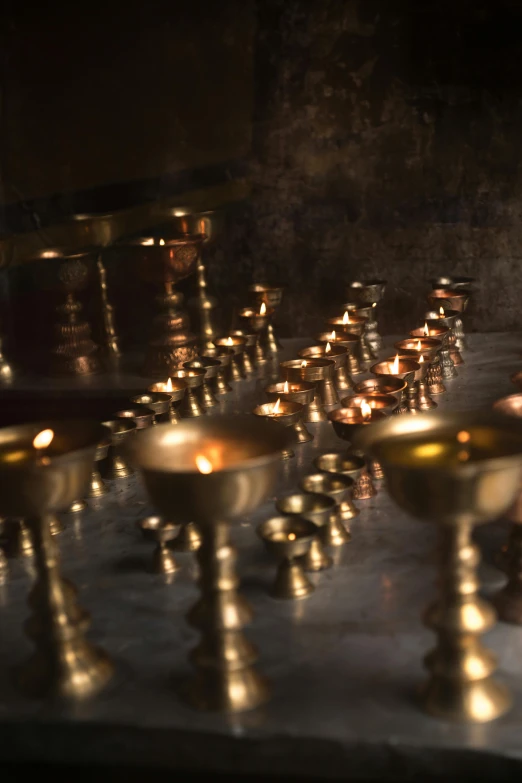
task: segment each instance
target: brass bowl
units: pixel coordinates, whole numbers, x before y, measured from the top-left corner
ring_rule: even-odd
[[[393,376],[385,375],[376,375],[376,377],[364,380],[354,385],[353,392],[357,395],[383,394],[388,395],[393,395],[399,403],[403,393],[407,387],[407,383],[402,379]]]
[[[457,290],[442,288],[439,289],[434,289],[427,297],[430,306],[437,311],[441,305],[445,310],[447,307],[460,313],[464,312],[467,306],[469,298],[469,293],[461,289]]]
[[[204,245],[212,243],[222,233],[225,221],[225,213],[221,210],[215,210],[195,211],[186,206],[173,205],[166,207],[162,206],[157,210],[158,218],[169,222],[173,229],[178,233],[182,235],[191,235],[198,234],[202,236]]]
[[[265,283],[256,283],[248,287],[249,293],[256,302],[264,302],[267,308],[275,309],[280,306],[286,286],[281,285],[279,286],[272,285]]]
[[[142,473],[147,491],[154,505],[162,515],[174,522],[185,522],[189,520],[204,524],[235,520],[251,512],[270,495],[279,471],[280,455],[290,445],[291,439],[287,429],[272,421],[247,415],[225,415],[182,420],[176,427],[164,424],[142,431],[139,436],[124,445],[130,460]],[[195,462],[200,455],[211,461],[212,469],[211,473],[200,473]]]
[[[0,428],[0,515],[21,518],[31,518],[66,509],[76,500],[84,495],[88,485],[93,467],[97,447],[105,438],[106,432],[100,424],[84,420],[63,420],[41,422]],[[36,435],[44,429],[53,429],[54,437],[48,449],[44,451],[45,462],[36,456],[7,462],[3,455],[7,452],[33,452],[32,442]]]
[[[368,279],[362,281],[362,284],[359,284],[355,281],[349,284],[346,289],[346,295],[355,299],[362,304],[366,303],[372,305],[378,303],[383,297],[386,289],[387,281],[378,279]]]
[[[341,404],[343,408],[360,408],[363,401],[373,409],[381,410],[391,413],[398,405],[399,400],[396,395],[375,392],[366,394],[358,394],[346,397],[341,399]]]
[[[317,536],[318,528],[316,524],[310,520],[294,516],[278,516],[265,521],[258,526],[257,533],[264,543],[267,550],[271,552],[275,557],[284,558],[297,558],[306,554],[313,540]]]
[[[201,234],[184,237],[160,239],[150,236],[143,236],[136,239],[124,240],[119,244],[138,259],[144,276],[148,281],[161,283],[166,282],[175,283],[195,273],[203,239]]]

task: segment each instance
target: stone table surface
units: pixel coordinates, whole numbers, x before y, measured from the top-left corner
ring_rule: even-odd
[[[178,555],[182,567],[171,581],[146,572],[152,546],[141,538],[135,522],[151,510],[138,478],[112,482],[110,495],[89,502],[89,509],[80,516],[63,515],[68,527],[59,537],[64,574],[78,586],[80,603],[93,613],[89,637],[107,650],[117,663],[117,675],[109,689],[92,701],[72,707],[26,700],[16,692],[13,670],[31,653],[31,644],[22,632],[33,568],[29,560],[10,560],[10,578],[0,589],[0,761],[144,765],[184,769],[342,779],[401,779],[422,774],[426,779],[462,774],[493,777],[522,775],[522,628],[499,624],[485,639],[499,657],[499,675],[514,693],[514,709],[492,724],[473,726],[452,725],[424,715],[415,703],[416,688],[423,678],[422,658],[435,639],[421,623],[421,613],[435,594],[435,529],[405,515],[390,501],[384,489],[371,501],[359,501],[361,513],[352,522],[352,542],[334,553],[335,567],[312,577],[318,588],[307,600],[290,602],[272,600],[267,593],[276,568],[255,534],[257,524],[276,512],[272,500],[233,528],[243,592],[256,612],[247,634],[260,650],[259,667],[273,683],[273,700],[252,713],[230,716],[198,713],[184,704],[178,690],[191,671],[186,657],[198,638],[183,618],[198,596],[194,556]],[[439,401],[442,410],[484,407],[514,390],[508,376],[522,365],[522,335],[512,334],[471,334],[466,362]],[[300,477],[311,470],[314,457],[323,450],[347,448],[328,423],[310,425],[315,441],[296,448],[297,458],[282,464],[274,498],[295,488]],[[478,537],[484,558],[480,571],[485,594],[499,588],[504,578],[494,564],[494,555],[507,535],[505,522],[481,527]],[[246,412],[262,399],[266,378],[239,382],[220,409]],[[99,376],[87,385],[96,390],[143,388],[144,380],[123,371],[116,377]],[[23,379],[4,393],[6,400],[22,388],[41,392],[44,384],[52,394],[72,393],[77,384]],[[286,340],[282,357],[290,358],[308,341]]]

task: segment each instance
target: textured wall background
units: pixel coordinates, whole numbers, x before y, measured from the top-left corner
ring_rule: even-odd
[[[475,275],[481,282],[469,320],[473,329],[519,329],[519,301],[522,293],[521,228],[522,69],[520,65],[522,6],[518,0],[276,0],[224,0],[219,5],[198,0],[190,5],[174,3],[144,12],[142,4],[132,2],[122,15],[108,10],[103,29],[93,20],[77,27],[78,37],[61,48],[60,42],[74,22],[65,16],[57,28],[43,6],[34,18],[15,13],[4,70],[3,171],[4,191],[10,199],[19,191],[37,198],[44,214],[47,195],[118,181],[121,193],[140,177],[161,177],[184,168],[196,178],[200,167],[238,155],[247,160],[252,199],[230,213],[228,231],[214,250],[210,265],[211,283],[227,311],[244,301],[244,289],[256,276],[287,281],[291,286],[280,318],[283,334],[311,333],[344,301],[343,282],[364,276],[383,277],[390,281],[382,315],[384,331],[403,331],[422,318],[429,278],[444,271]],[[141,334],[139,286],[116,263],[109,272],[113,296],[131,343]],[[26,272],[17,275],[25,288],[34,287],[33,307],[38,299],[39,279]],[[142,197],[153,198],[155,187],[147,186]],[[68,71],[65,63],[78,61],[76,70]],[[34,49],[30,63],[23,55]]]
[[[247,278],[252,269],[291,281],[293,296],[286,309],[286,327],[308,333],[333,300],[343,301],[342,282],[360,276],[384,277],[390,282],[383,315],[385,329],[399,331],[411,326],[412,314],[422,315],[426,281],[435,274],[450,271],[478,276],[481,288],[471,315],[475,329],[519,329],[519,304],[522,287],[520,214],[521,208],[522,71],[519,56],[522,33],[522,4],[512,1],[443,0],[416,2],[372,0],[267,0],[258,4],[252,212],[249,230],[240,227],[230,258],[240,258]],[[219,271],[223,281],[228,275],[224,267]]]

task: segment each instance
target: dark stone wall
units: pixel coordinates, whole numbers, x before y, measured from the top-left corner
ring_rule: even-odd
[[[519,328],[519,302],[522,291],[521,230],[522,68],[519,61],[522,36],[522,5],[514,0],[424,0],[420,2],[401,0],[266,0],[259,2],[255,73],[255,114],[252,171],[253,194],[249,227],[239,226],[229,258],[239,259],[245,278],[252,272],[287,280],[292,288],[282,317],[287,332],[311,333],[321,322],[323,313],[343,300],[343,282],[359,277],[383,277],[390,281],[382,318],[385,330],[404,331],[422,317],[429,278],[444,271],[475,275],[481,284],[469,321],[473,328],[491,330]],[[230,270],[220,269],[221,279],[230,279]]]

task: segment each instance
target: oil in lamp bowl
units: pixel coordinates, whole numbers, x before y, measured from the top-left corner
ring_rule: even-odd
[[[176,370],[171,373],[171,378],[184,380],[188,389],[192,389],[201,387],[205,379],[206,371],[202,369],[184,369],[182,370]]]
[[[144,394],[133,396],[135,397],[130,398],[131,403],[150,409],[155,414],[164,414],[169,410],[172,397],[170,393],[153,392],[149,392]]]
[[[376,394],[393,395],[399,403],[403,393],[407,387],[407,383],[402,379],[397,377],[384,375],[377,375],[373,378],[367,379],[355,384],[354,389],[354,394],[367,396]]]
[[[386,414],[381,409],[372,408],[370,415],[364,416],[360,408],[352,407],[345,407],[331,411],[328,415],[329,420],[331,421],[335,432],[338,437],[346,441],[352,441],[355,432],[362,427],[367,428],[369,424],[374,424],[385,418]]]
[[[231,349],[235,355],[241,353],[246,349],[247,343],[247,339],[245,336],[233,335],[227,335],[229,336],[222,337],[215,340],[214,343],[218,351],[218,356],[221,356],[220,351],[223,349]]]
[[[358,394],[340,399],[342,408],[361,408],[362,403],[369,405],[371,409],[381,410],[387,412],[392,412],[398,405],[399,401],[397,397],[391,394],[379,393]]]
[[[333,361],[336,370],[346,365],[348,353],[346,348],[340,345],[331,345],[328,351],[326,345],[320,345],[318,346],[312,346],[305,348],[298,352],[298,357],[302,359],[315,358],[324,358]]]
[[[359,336],[348,331],[340,331],[335,329],[329,332],[321,332],[316,335],[315,338],[319,344],[324,345],[330,343],[331,346],[338,345],[348,348],[349,352],[354,352],[359,344]],[[332,331],[336,333],[332,338]]]
[[[247,307],[239,310],[238,312],[238,316],[241,321],[256,332],[262,331],[268,324],[274,313],[274,308],[270,307],[266,307],[266,311],[264,313],[260,313],[258,308],[257,310],[251,307]]]
[[[172,389],[167,391],[167,382],[156,382],[148,387],[148,391],[154,393],[163,393],[168,394],[172,402],[177,402],[184,398],[187,388],[187,382],[181,378],[170,379]]]
[[[205,374],[205,379],[210,379],[216,377],[222,366],[222,362],[220,360],[204,356],[199,356],[194,359],[184,363],[183,367],[188,370],[203,370]]]
[[[88,485],[98,445],[105,439],[106,432],[100,424],[82,420],[41,422],[0,428],[0,513],[3,516],[32,518],[68,508],[74,501],[83,496]],[[53,429],[54,436],[49,447],[39,454],[32,446],[35,436],[44,429]]]
[[[166,423],[146,430],[125,445],[130,461],[142,472],[147,490],[154,505],[164,517],[177,522],[194,521],[198,523],[211,524],[219,520],[234,520],[249,513],[269,496],[278,474],[280,453],[290,446],[291,439],[289,431],[272,420],[245,415],[183,419],[175,428]],[[199,472],[196,459],[201,456],[206,457],[213,467],[210,473]]]
[[[390,376],[395,378],[404,379],[405,376],[413,372],[415,375],[415,380],[418,380],[423,374],[421,365],[411,357],[406,356],[400,357],[399,355],[399,370],[397,373],[393,372],[390,368],[396,357],[390,357],[373,365],[370,369],[371,373],[378,376]]]
[[[326,319],[326,326],[333,330],[340,330],[360,337],[363,333],[368,319],[360,316],[349,315],[349,321],[347,322],[343,321],[345,315]]]
[[[422,355],[426,361],[432,361],[438,352],[442,347],[442,341],[428,337],[420,337],[416,339],[405,339],[394,343],[394,347],[400,352],[409,351],[414,351],[418,355]]]
[[[469,298],[469,293],[462,290],[455,290],[443,288],[435,289],[427,296],[428,302],[432,308],[437,309],[441,306],[445,309],[450,309],[455,310],[461,313],[466,309]]]
[[[312,402],[315,392],[316,387],[314,383],[300,382],[279,382],[265,386],[265,393],[270,402],[274,402],[279,398],[299,403],[306,405]],[[284,390],[287,386],[287,391]]]
[[[442,326],[431,326],[427,323],[428,329],[428,335],[426,335],[424,327],[419,327],[409,332],[410,337],[418,339],[426,339],[427,337],[437,339],[442,343],[449,332],[449,328]]]
[[[149,406],[133,404],[135,405],[131,408],[125,409],[118,411],[114,414],[115,419],[121,419],[133,421],[136,425],[137,429],[143,429],[148,427],[153,423],[154,414]]]
[[[288,400],[284,400],[281,398],[278,412],[274,414],[274,407],[276,403],[271,402],[258,405],[253,410],[254,415],[261,417],[267,417],[285,426],[290,426],[298,422],[302,416],[304,409],[302,404]]]

